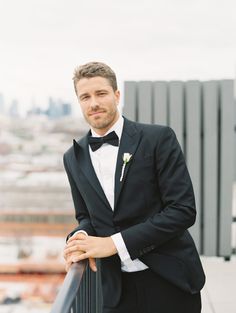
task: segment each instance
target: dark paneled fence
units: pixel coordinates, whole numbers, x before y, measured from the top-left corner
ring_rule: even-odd
[[[196,224],[190,230],[200,253],[209,256],[219,256],[230,257],[232,251],[231,240],[232,212],[232,189],[234,177],[234,117],[233,80],[223,80],[221,81],[209,81],[205,82],[193,81],[184,82],[178,81],[164,82],[160,81],[154,82],[146,81],[125,83],[125,103],[123,114],[130,119],[145,123],[151,123],[167,125],[174,129],[184,152],[194,187],[198,212]]]
[[[232,252],[231,240],[232,216],[232,189],[235,171],[234,166],[235,137],[234,130],[235,116],[233,94],[233,80],[228,80],[203,82],[195,81],[182,82],[178,81],[165,82],[159,81],[125,82],[125,105],[123,111],[125,117],[144,123],[153,123],[167,125],[173,128],[182,147],[194,186],[198,212],[196,224],[190,229],[200,254],[210,256],[222,256],[229,259]],[[66,278],[54,304],[51,313],[101,313],[102,299],[100,284],[100,273],[94,274],[87,268],[84,273],[85,263],[73,265]]]

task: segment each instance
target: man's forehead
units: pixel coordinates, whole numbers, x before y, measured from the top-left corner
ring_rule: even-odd
[[[106,90],[112,88],[110,83],[109,82],[106,78],[101,77],[97,76],[99,77],[86,78],[82,78],[77,82],[76,87],[78,92],[81,93],[89,92],[93,91],[93,92],[101,90]]]

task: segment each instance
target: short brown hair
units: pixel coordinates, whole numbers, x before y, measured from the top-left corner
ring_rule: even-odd
[[[75,91],[77,94],[76,85],[80,79],[85,78],[90,78],[99,76],[107,79],[109,82],[114,91],[116,91],[118,87],[117,88],[117,83],[116,76],[114,72],[109,66],[104,63],[100,62],[90,62],[80,66],[75,69],[73,78]]]

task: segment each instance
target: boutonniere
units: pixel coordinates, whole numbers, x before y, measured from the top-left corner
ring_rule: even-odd
[[[128,153],[124,153],[123,156],[123,162],[121,174],[120,181],[121,182],[123,178],[126,165],[130,160],[132,156],[132,154]]]

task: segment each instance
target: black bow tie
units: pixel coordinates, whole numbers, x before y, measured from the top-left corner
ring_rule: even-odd
[[[113,131],[107,135],[103,137],[91,137],[93,136],[88,137],[88,142],[92,150],[92,151],[96,151],[98,149],[105,143],[106,143],[110,144],[114,146],[118,146],[119,144],[119,139],[115,131]]]

